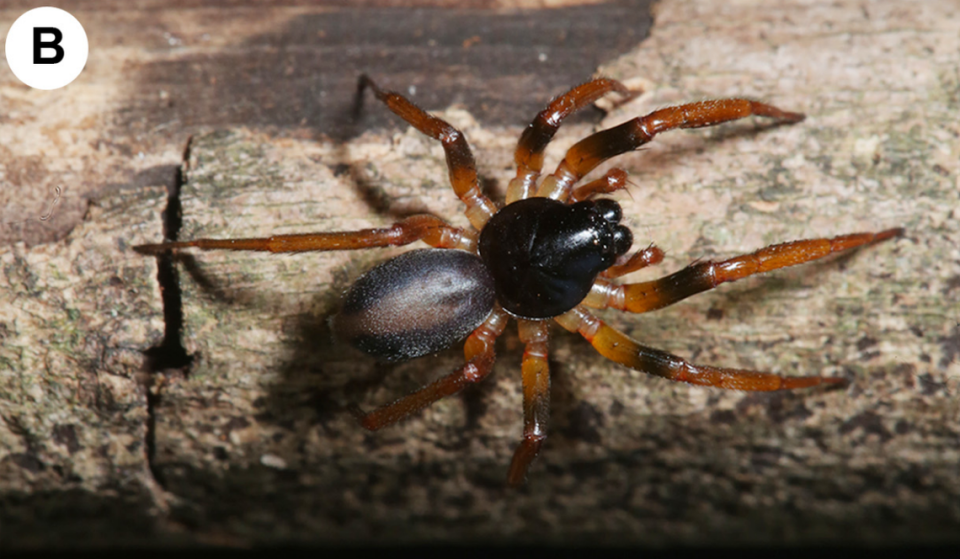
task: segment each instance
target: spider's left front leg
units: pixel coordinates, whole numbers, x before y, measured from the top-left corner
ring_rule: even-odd
[[[520,319],[518,328],[520,340],[526,344],[522,362],[522,373],[524,422],[523,437],[514,454],[508,474],[508,484],[514,487],[521,485],[525,479],[530,465],[537,456],[546,437],[546,432],[549,416],[549,397],[550,383],[548,361],[548,323],[544,320],[530,320]]]
[[[561,200],[567,200],[574,184],[601,163],[613,157],[636,149],[652,140],[657,134],[674,129],[707,127],[725,122],[744,118],[752,115],[773,118],[782,122],[793,123],[803,120],[804,114],[785,111],[771,105],[745,99],[732,98],[698,102],[660,109],[644,116],[635,118],[612,128],[600,131],[582,140],[570,148],[554,173],[546,178],[541,184],[536,195]]]
[[[601,355],[613,361],[641,372],[674,381],[733,390],[752,391],[770,391],[803,388],[826,384],[843,384],[847,380],[836,377],[822,377],[816,376],[788,377],[762,372],[706,366],[692,364],[679,357],[663,351],[643,346],[589,313],[581,305],[554,319],[565,329],[581,334]]]

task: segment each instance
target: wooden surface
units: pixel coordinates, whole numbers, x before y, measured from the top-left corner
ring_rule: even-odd
[[[199,0],[125,2],[120,0],[58,2],[80,20],[89,36],[90,56],[82,75],[68,87],[48,92],[29,89],[7,71],[0,72],[0,163],[5,167],[0,190],[0,246],[24,240],[28,245],[59,240],[82,220],[89,202],[146,186],[172,183],[187,137],[196,131],[244,126],[289,136],[341,140],[370,128],[399,126],[385,114],[366,115],[359,123],[350,117],[358,76],[364,72],[411,93],[415,101],[433,109],[461,102],[488,124],[515,124],[531,117],[543,102],[572,84],[590,78],[598,65],[632,48],[646,35],[651,20],[647,1],[550,1],[551,8],[521,0],[456,2],[460,9],[451,9],[449,0],[332,2],[240,0],[215,5]],[[34,1],[0,3],[0,31],[5,31]],[[65,192],[52,219],[41,221],[59,184]]]
[[[639,244],[654,242],[668,252],[666,262],[636,279],[671,272],[698,258],[721,258],[785,240],[904,226],[906,237],[824,262],[729,285],[649,316],[604,315],[642,342],[704,363],[798,374],[844,375],[852,382],[847,390],[746,394],[669,384],[606,362],[580,339],[555,329],[551,345],[553,404],[550,436],[525,488],[511,493],[501,483],[521,426],[519,364],[522,351],[512,326],[499,344],[496,373],[475,391],[442,402],[400,426],[374,434],[362,432],[342,409],[353,402],[372,408],[458,366],[459,350],[399,365],[380,365],[332,340],[325,319],[350,281],[381,259],[402,249],[292,256],[198,253],[179,262],[184,347],[194,358],[189,368],[145,374],[138,351],[159,343],[165,326],[154,261],[131,254],[129,244],[159,239],[165,192],[140,185],[107,191],[66,239],[42,246],[13,245],[0,255],[3,376],[0,395],[0,544],[11,546],[115,542],[250,543],[435,542],[584,542],[666,544],[955,541],[960,518],[960,256],[960,172],[959,13],[931,4],[907,11],[894,2],[701,7],[698,2],[660,2],[649,40],[594,64],[600,72],[645,88],[645,95],[612,111],[601,122],[566,125],[547,155],[554,163],[574,140],[670,102],[742,94],[809,114],[801,125],[768,128],[760,121],[665,135],[649,148],[617,159],[635,184],[619,198]],[[251,122],[192,121],[158,129],[147,108],[121,130],[152,122],[150,142],[149,158],[164,170],[142,179],[163,187],[181,159],[183,131],[195,132],[180,195],[183,238],[347,229],[385,224],[410,213],[427,211],[464,225],[460,204],[448,189],[440,146],[403,126],[384,131],[389,114],[368,98],[361,120],[336,140],[293,124]],[[537,100],[518,120],[485,119],[485,103],[475,104],[420,72],[381,80],[395,89],[416,81],[417,96],[453,92],[431,108],[463,130],[477,154],[486,189],[500,196],[511,174],[512,145],[539,105],[581,77],[538,95],[512,81],[480,89]],[[212,111],[232,114],[233,100]]]

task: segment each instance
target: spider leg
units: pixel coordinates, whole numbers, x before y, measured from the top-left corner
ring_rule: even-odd
[[[601,178],[575,188],[572,192],[570,198],[572,202],[578,202],[599,194],[607,194],[626,188],[628,174],[624,170],[614,168],[610,170]]]
[[[382,91],[367,75],[361,75],[359,85],[360,89],[368,87],[373,91],[378,100],[382,101],[388,108],[422,133],[441,142],[445,151],[450,180],[454,192],[467,205],[466,216],[476,229],[480,230],[486,222],[497,210],[496,206],[480,191],[475,160],[463,133],[445,121],[429,114],[398,93],[390,91]]]
[[[436,217],[428,215],[416,215],[404,219],[390,227],[370,229],[348,232],[333,232],[279,235],[262,238],[230,239],[197,239],[186,241],[141,245],[133,248],[140,254],[158,254],[181,248],[195,247],[204,250],[223,250],[283,252],[350,250],[377,247],[405,245],[420,240],[435,248],[454,248],[475,252],[477,241],[476,234],[453,226]]]
[[[515,162],[517,166],[517,175],[508,185],[506,200],[507,204],[526,198],[533,194],[537,177],[542,169],[544,151],[565,118],[571,114],[592,103],[612,90],[625,95],[630,93],[626,86],[617,81],[605,78],[599,78],[577,86],[552,100],[534,119],[521,135],[515,153]]]
[[[524,402],[524,426],[522,439],[514,454],[508,474],[508,484],[514,487],[521,485],[525,479],[530,465],[537,456],[545,439],[549,416],[550,379],[547,359],[548,351],[548,333],[547,322],[542,320],[519,320],[520,339],[526,344],[522,364],[522,378]]]
[[[591,135],[571,147],[555,172],[541,183],[536,195],[564,200],[569,196],[571,187],[584,176],[602,162],[617,155],[634,150],[652,140],[655,135],[672,129],[705,127],[753,115],[773,118],[784,122],[793,123],[803,120],[804,114],[785,111],[770,105],[744,99],[722,99],[698,102],[660,109],[645,116],[635,118],[617,126]]]
[[[455,394],[470,385],[481,381],[492,371],[495,358],[494,345],[495,339],[503,332],[509,317],[497,306],[486,321],[469,336],[464,347],[466,364],[456,371],[439,379],[409,395],[367,413],[363,412],[354,405],[351,410],[363,427],[371,431],[375,431],[393,424],[416,413],[440,399]]]
[[[620,285],[598,279],[583,304],[596,308],[613,308],[634,313],[643,313],[666,307],[698,293],[712,289],[723,283],[734,281],[758,274],[823,258],[833,253],[848,250],[870,243],[882,241],[903,234],[903,228],[895,228],[875,233],[860,233],[841,236],[828,239],[823,238],[795,241],[766,247],[755,252],[718,262],[709,261],[699,262],[661,279],[646,282]]]
[[[785,377],[769,373],[744,370],[695,365],[667,352],[643,346],[589,313],[581,305],[554,319],[568,331],[579,333],[604,357],[641,372],[674,381],[733,390],[754,391],[768,391],[811,387],[823,384],[845,384],[845,379],[834,377],[807,376],[803,377]]]

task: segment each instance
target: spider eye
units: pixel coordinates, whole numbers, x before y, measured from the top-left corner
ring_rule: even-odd
[[[633,241],[632,233],[626,226],[619,225],[614,228],[613,235],[614,251],[618,256],[627,253],[632,245]]]
[[[620,206],[616,201],[608,199],[599,199],[594,202],[595,209],[605,221],[615,224],[619,223],[622,216],[622,211]]]

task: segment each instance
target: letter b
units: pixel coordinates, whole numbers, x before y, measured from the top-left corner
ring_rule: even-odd
[[[63,38],[62,32],[58,28],[52,27],[35,27],[33,30],[33,64],[56,64],[62,61],[64,57],[64,50],[60,45]],[[42,51],[45,49],[54,49],[54,56],[49,58],[45,58]],[[53,35],[53,40],[49,41],[44,41],[42,36],[45,35]]]
[[[17,78],[28,86],[43,90],[51,90],[64,87],[80,75],[88,58],[89,46],[86,34],[80,22],[66,11],[51,6],[31,9],[20,16],[9,29],[5,42],[5,56],[10,69]]]

